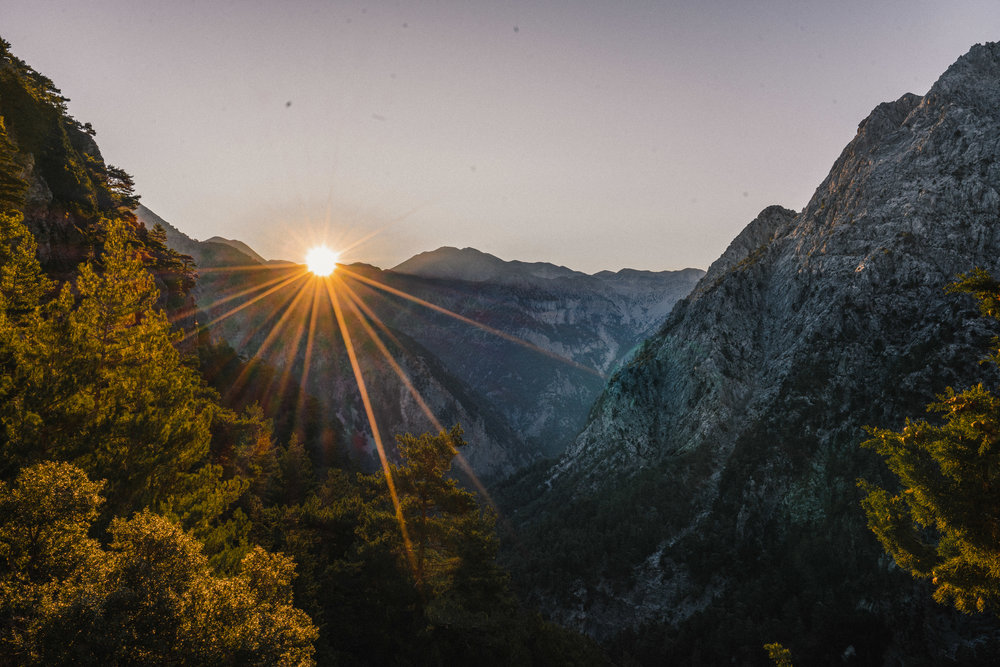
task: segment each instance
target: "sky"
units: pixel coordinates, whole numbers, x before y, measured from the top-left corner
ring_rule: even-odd
[[[301,261],[309,246],[322,241],[343,252],[342,259],[389,268],[415,254],[443,246],[474,247],[508,260],[547,261],[590,273],[602,270],[706,268],[750,220],[771,203],[800,211],[872,108],[909,92],[924,94],[944,70],[975,43],[1000,39],[1000,3],[996,0],[777,0],[577,1],[521,0],[415,2],[142,0],[0,0],[0,33],[16,55],[55,82],[78,121],[92,123],[105,159],[133,174],[143,204],[193,238],[239,238],[267,258]]]

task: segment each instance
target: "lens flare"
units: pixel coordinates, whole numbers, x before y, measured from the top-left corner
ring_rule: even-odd
[[[398,297],[579,369],[601,377],[599,372],[506,332],[435,304],[344,266],[336,266],[340,255],[323,244],[311,248],[306,255],[306,266],[288,264],[229,267],[209,267],[223,284],[232,286],[232,293],[220,293],[215,301],[204,305],[206,322],[188,332],[186,338],[206,335],[228,318],[257,303],[270,315],[255,314],[251,317],[238,348],[242,351],[256,342],[249,359],[276,360],[280,376],[269,379],[268,393],[276,392],[279,402],[293,381],[291,376],[301,359],[301,376],[293,420],[297,428],[306,426],[310,380],[319,339],[330,326],[338,328],[356,385],[363,411],[383,473],[401,535],[406,557],[415,576],[419,577],[418,561],[405,519],[403,501],[397,490],[391,451],[387,450],[376,420],[376,408],[365,381],[365,365],[371,362],[386,364],[438,432],[445,430],[402,365],[396,361],[384,338],[400,348],[404,345],[362,297]],[[457,461],[485,502],[495,507],[487,490],[460,452],[454,451]],[[237,390],[253,379],[249,364],[230,385]],[[273,351],[278,344],[287,345],[286,349]],[[372,353],[373,348],[381,357],[381,362]],[[317,279],[305,280],[311,272]]]
[[[325,246],[316,246],[309,250],[305,258],[309,271],[317,276],[324,277],[331,275],[335,271],[339,255],[335,252]]]

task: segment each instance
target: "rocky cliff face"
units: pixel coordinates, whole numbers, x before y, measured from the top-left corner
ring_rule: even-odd
[[[382,279],[399,282],[411,293],[482,323],[553,355],[548,355],[420,308],[384,308],[380,315],[438,357],[449,371],[486,398],[533,450],[547,457],[559,454],[583,426],[588,410],[605,383],[605,377],[630,355],[640,341],[662,323],[674,303],[687,294],[704,272],[693,269],[673,272],[607,271],[593,276],[550,265],[505,262],[493,267],[487,280],[438,279],[426,265],[424,281],[400,275],[397,268]],[[506,275],[498,270],[507,267]]]
[[[844,657],[876,665],[891,655],[953,655],[969,648],[949,616],[888,562],[864,526],[854,480],[884,474],[873,454],[859,449],[864,423],[898,427],[905,416],[922,416],[923,406],[947,385],[965,386],[997,375],[978,363],[991,333],[969,300],[944,294],[943,288],[971,267],[1000,270],[1000,44],[977,46],[952,66],[923,98],[910,94],[874,109],[801,213],[770,207],[748,226],[630,364],[612,377],[579,438],[533,489],[515,493],[529,546],[553,552],[575,548],[602,552],[566,563],[553,555],[546,563],[555,572],[534,582],[553,615],[605,639],[632,627],[638,653],[650,657],[668,651],[683,662],[760,659],[760,644],[784,637],[803,664],[833,663]],[[544,566],[520,561],[525,572]]]

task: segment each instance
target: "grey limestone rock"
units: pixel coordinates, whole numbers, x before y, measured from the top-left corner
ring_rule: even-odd
[[[859,510],[855,478],[883,474],[875,455],[859,448],[865,423],[897,427],[905,416],[922,417],[924,405],[946,386],[995,380],[995,372],[978,364],[992,331],[969,298],[943,292],[958,274],[979,266],[996,273],[1000,266],[1000,44],[977,45],[950,68],[924,97],[908,94],[878,106],[864,122],[802,212],[770,206],[748,225],[632,361],[612,377],[580,436],[550,471],[527,526],[547,526],[585,505],[598,517],[614,516],[612,506],[626,497],[634,514],[654,517],[635,530],[655,535],[617,544],[590,572],[570,572],[571,590],[554,586],[540,597],[551,613],[601,638],[651,622],[674,626],[711,607],[734,609],[752,604],[749,593],[774,580],[809,581],[814,567],[843,587],[844,609],[896,627],[885,631],[897,644],[906,642],[907,623],[894,617],[912,591],[907,577],[889,574]],[[805,544],[818,551],[812,566],[793,559]],[[628,496],[629,487],[657,490],[654,494]],[[613,574],[606,563],[615,563],[629,575]],[[561,508],[546,506],[546,498],[558,498]]]

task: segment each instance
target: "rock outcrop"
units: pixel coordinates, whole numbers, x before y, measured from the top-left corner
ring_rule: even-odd
[[[647,657],[670,652],[679,663],[759,660],[760,645],[784,636],[803,665],[838,661],[843,655],[876,665],[889,655],[952,657],[969,648],[958,622],[888,562],[864,525],[855,481],[885,474],[875,455],[859,448],[865,424],[898,427],[905,417],[919,417],[938,391],[996,379],[996,372],[977,364],[993,331],[969,299],[945,294],[944,287],[972,267],[1000,270],[1000,44],[978,45],[951,67],[923,98],[910,94],[879,106],[864,121],[804,210],[797,214],[778,207],[767,208],[739,236],[630,363],[611,379],[581,435],[545,477],[514,493],[527,549],[549,551],[549,558],[527,564],[513,557],[552,615],[604,639],[628,628]],[[546,580],[533,579],[530,572],[549,567]],[[571,563],[559,552],[578,548]]]

